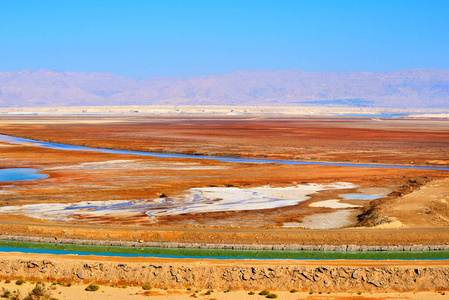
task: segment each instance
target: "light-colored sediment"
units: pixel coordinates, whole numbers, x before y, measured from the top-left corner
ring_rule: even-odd
[[[359,205],[355,205],[341,202],[340,200],[332,199],[333,200],[328,200],[316,202],[309,204],[310,207],[322,207],[338,209],[341,208],[351,208],[362,207]]]
[[[449,222],[449,178],[436,180],[420,187],[418,190],[399,198],[386,209],[385,215],[395,218],[405,226],[411,228],[418,228],[433,227],[433,224],[443,223],[448,224]]]
[[[435,228],[441,226],[449,226],[449,178],[445,178],[431,181],[421,186],[417,189],[410,193],[396,198],[374,203],[372,207],[363,218],[364,222],[371,223],[380,228]]]
[[[133,200],[85,201],[74,203],[50,203],[0,207],[0,213],[17,214],[35,218],[41,218],[52,221],[60,221],[75,220],[77,216],[94,217],[112,215],[131,216],[138,214],[145,214],[156,222],[157,216],[199,213],[272,209],[287,206],[292,206],[309,199],[309,195],[325,190],[342,189],[353,189],[358,186],[350,183],[341,182],[333,184],[323,185],[317,184],[299,185],[287,187],[274,187],[266,186],[250,188],[222,187],[194,188],[189,190],[183,195],[171,198],[158,198],[146,200]],[[328,214],[330,219],[337,218],[338,222],[327,222],[326,226],[332,228],[344,227],[354,222],[347,216],[347,212],[338,212],[338,216],[334,217],[332,213]]]
[[[325,229],[340,228],[352,225],[353,224],[352,220],[360,213],[354,210],[338,210],[333,212],[327,213],[319,213],[311,215],[305,216],[300,225],[306,228],[315,229]]]
[[[276,115],[295,115],[299,116],[360,114],[364,115],[393,114],[407,114],[426,113],[432,116],[442,112],[438,109],[403,109],[381,108],[356,108],[344,106],[340,107],[306,106],[233,106],[207,105],[154,105],[148,106],[142,105],[140,106],[88,106],[44,107],[30,107],[0,108],[0,114],[9,115],[50,115],[87,115],[91,114],[112,115],[180,115],[184,114],[191,115],[215,116],[238,115],[242,116],[247,115],[261,115],[265,116]]]

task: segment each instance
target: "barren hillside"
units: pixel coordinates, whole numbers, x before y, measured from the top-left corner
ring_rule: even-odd
[[[383,72],[309,73],[301,71],[241,71],[223,75],[191,77],[155,77],[144,79],[126,78],[108,73],[64,72],[48,70],[26,70],[0,73],[0,107],[72,106],[101,105],[248,105],[299,106],[303,105],[324,106],[407,108],[449,108],[449,71],[420,69],[395,72]]]

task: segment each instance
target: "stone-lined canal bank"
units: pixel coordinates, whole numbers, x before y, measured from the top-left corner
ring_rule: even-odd
[[[347,251],[351,252],[360,251],[449,251],[449,245],[388,245],[380,246],[358,245],[268,245],[246,244],[217,244],[195,243],[185,243],[169,242],[165,243],[157,242],[148,242],[140,241],[136,242],[128,241],[115,241],[93,240],[54,238],[19,236],[14,236],[2,235],[0,240],[5,241],[17,241],[56,244],[88,245],[103,246],[132,247],[146,247],[183,249],[209,249],[252,250],[274,250],[297,251]]]

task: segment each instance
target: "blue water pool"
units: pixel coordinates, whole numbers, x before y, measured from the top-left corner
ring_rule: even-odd
[[[38,179],[44,179],[48,177],[48,176],[49,175],[37,173],[41,170],[26,168],[11,168],[7,169],[0,169],[0,182],[5,182],[26,181],[30,181]]]

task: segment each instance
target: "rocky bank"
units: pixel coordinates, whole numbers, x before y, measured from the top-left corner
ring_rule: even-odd
[[[26,254],[27,257],[22,257],[18,254],[3,254],[0,258],[0,276],[4,279],[20,279],[87,283],[140,285],[148,283],[157,288],[183,288],[192,287],[201,289],[230,290],[253,290],[266,288],[274,290],[289,290],[293,288],[305,291],[355,292],[362,291],[378,292],[389,291],[407,292],[412,291],[440,291],[449,289],[449,264],[443,261],[438,263],[416,262],[405,263],[396,261],[364,264],[359,262],[340,261],[324,261],[308,262],[287,260],[282,262],[273,260],[255,261],[226,261],[210,260],[198,261],[188,260],[136,259],[73,257],[65,257],[46,256],[42,259],[38,256]]]

